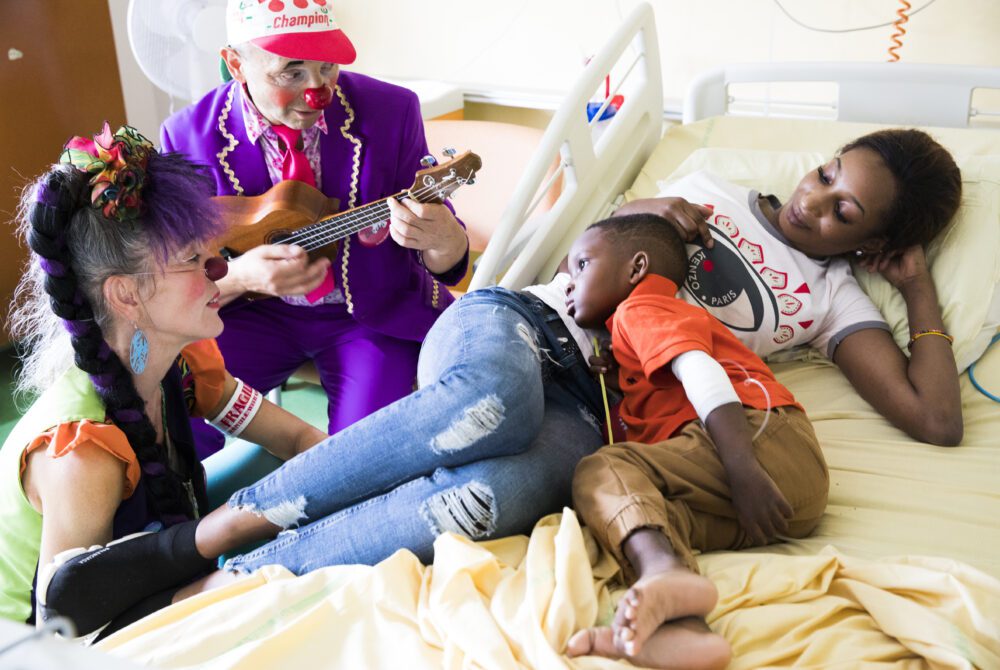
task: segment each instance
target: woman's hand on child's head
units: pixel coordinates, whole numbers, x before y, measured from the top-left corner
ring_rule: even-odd
[[[728,472],[733,503],[740,524],[756,545],[768,544],[787,531],[789,518],[793,515],[793,510],[775,483],[759,463],[754,459],[750,459],[744,466],[733,472]]]
[[[708,218],[714,210],[711,206],[697,205],[679,197],[659,197],[661,198],[638,199],[624,205],[616,211],[614,215],[621,215],[641,213],[651,213],[662,217],[674,225],[685,242],[694,242],[700,238],[705,247],[710,249],[715,245],[708,224]]]
[[[865,256],[858,261],[858,265],[869,272],[878,272],[897,289],[901,289],[912,280],[929,278],[929,269],[923,248],[918,244],[905,249]]]

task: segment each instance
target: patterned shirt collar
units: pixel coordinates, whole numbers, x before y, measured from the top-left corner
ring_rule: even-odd
[[[245,126],[248,139],[255,144],[262,135],[266,140],[277,143],[278,138],[271,128],[271,124],[259,111],[252,102],[242,84],[239,88]],[[305,130],[303,134],[303,142],[310,142],[311,136],[319,132],[327,135],[328,129],[325,114],[319,116],[318,121],[310,128]]]

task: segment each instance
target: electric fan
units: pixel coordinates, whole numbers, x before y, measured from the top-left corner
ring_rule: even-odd
[[[130,45],[141,70],[154,84],[172,97],[190,101],[196,100],[221,82],[219,50],[225,43],[225,0],[130,0],[127,15],[127,28]]]

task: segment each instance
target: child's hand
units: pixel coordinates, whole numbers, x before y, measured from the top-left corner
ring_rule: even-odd
[[[756,460],[751,458],[741,467],[728,472],[734,507],[740,524],[752,539],[756,545],[764,545],[774,540],[777,536],[786,532],[788,527],[787,521],[793,514],[793,510],[772,479]]]
[[[589,357],[588,361],[590,372],[595,378],[600,375],[604,375],[606,387],[614,390],[620,392],[620,387],[618,377],[618,371],[619,367],[612,353],[610,341],[600,345],[601,349]]]
[[[615,216],[620,215],[640,213],[649,213],[661,216],[674,225],[683,239],[687,242],[693,242],[700,237],[705,247],[710,249],[715,245],[706,219],[713,213],[713,207],[693,204],[680,197],[662,197],[660,198],[638,199],[628,203],[614,212]]]

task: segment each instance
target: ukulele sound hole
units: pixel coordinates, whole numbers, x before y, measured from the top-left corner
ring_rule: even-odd
[[[265,244],[278,244],[285,243],[291,235],[291,231],[287,230],[277,230],[269,232],[265,239]]]

